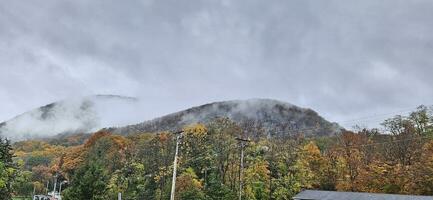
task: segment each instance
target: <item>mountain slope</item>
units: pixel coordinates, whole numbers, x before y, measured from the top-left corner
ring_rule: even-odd
[[[156,132],[158,131],[177,130],[186,125],[194,123],[208,123],[217,118],[222,117],[226,117],[243,126],[252,126],[261,128],[267,136],[284,135],[292,135],[300,133],[308,136],[333,135],[341,131],[341,127],[337,124],[326,121],[314,111],[310,109],[301,108],[281,101],[266,99],[252,99],[248,100],[241,100],[217,102],[203,105],[178,112],[138,124],[117,128],[110,128],[109,130],[115,133],[122,134],[131,134],[145,132]]]
[[[86,97],[79,97],[56,102],[40,107],[17,116],[12,119],[0,124],[0,136],[6,137],[15,141],[31,138],[37,138],[53,136],[60,134],[91,132],[107,126],[120,125],[126,125],[134,122],[124,122],[121,117],[114,118],[109,116],[119,116],[108,113],[108,111],[117,112],[112,110],[127,110],[130,106],[135,104],[137,100],[135,98],[112,95],[97,95]]]
[[[49,104],[25,113],[0,124],[0,136],[6,137],[14,141],[27,139],[44,138],[53,136],[60,137],[70,134],[87,133],[95,131],[105,127],[117,127],[107,129],[117,134],[130,134],[146,132],[171,131],[180,129],[184,126],[195,123],[208,123],[217,118],[227,117],[241,126],[251,135],[258,134],[257,129],[268,136],[291,135],[300,133],[309,136],[334,135],[342,129],[336,124],[328,122],[312,110],[298,107],[284,102],[267,99],[258,99],[227,101],[206,104],[133,125],[127,125],[139,122],[142,118],[136,113],[144,113],[134,98],[110,95],[98,95],[86,97],[70,99]]]

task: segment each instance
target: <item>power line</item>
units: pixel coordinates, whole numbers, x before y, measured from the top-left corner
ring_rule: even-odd
[[[293,129],[281,130],[278,131],[274,130],[267,130],[267,132],[276,134],[281,133],[297,133],[306,132],[322,130],[326,130],[326,128],[318,126],[314,127],[310,127],[302,128]],[[358,120],[358,122],[362,122],[362,120]],[[353,120],[351,121],[355,121],[357,120]],[[395,111],[394,113],[396,113]],[[282,124],[281,122],[280,124]]]
[[[380,118],[382,119],[390,115],[396,115],[400,114],[401,115],[405,114],[409,114],[415,111],[420,106],[414,106],[392,112],[369,115],[361,117],[343,121],[338,122],[341,124],[344,124],[350,122],[368,121],[371,119],[376,119]],[[433,105],[424,105],[427,107],[432,107]]]
[[[362,121],[367,120],[371,118],[375,118],[384,116],[400,114],[403,114],[414,111],[417,107],[413,107],[409,108],[396,111],[386,113],[374,114],[361,117],[348,120],[342,121],[339,123],[343,123],[355,121]]]
[[[388,118],[394,117],[389,115],[408,115],[413,112],[418,108],[418,106],[414,106],[414,107],[403,109],[397,111],[372,115],[343,121],[339,122],[337,122],[341,125],[356,125],[361,122],[382,122]],[[321,127],[318,127],[314,128],[293,129],[286,131],[279,131],[282,132],[291,132],[312,131],[320,129],[322,129]],[[424,105],[427,107],[432,107],[433,105]],[[349,123],[349,122],[353,122],[354,123]]]
[[[381,116],[393,115],[398,114],[408,114],[414,111],[418,108],[418,106],[414,106],[409,108],[403,109],[396,111],[387,113],[383,113],[374,115],[366,116],[354,119],[339,122],[339,124],[343,124],[346,122],[365,122],[373,119],[376,121],[382,121],[385,119],[374,119]],[[272,130],[268,130],[265,132],[272,133],[296,133],[321,130],[325,130],[327,129],[322,127],[318,126],[317,127],[313,127],[299,128],[294,129],[290,128],[286,130],[278,130],[280,131]],[[427,107],[433,107],[433,103],[432,105],[424,105]],[[179,131],[174,133],[175,134],[181,133]],[[355,123],[351,124],[354,125],[358,125]],[[282,123],[278,124],[284,125],[286,125]],[[401,113],[404,112],[406,113]]]
[[[345,146],[351,148],[356,148],[370,146],[380,145],[394,143],[406,141],[417,140],[429,139],[433,139],[432,136],[423,136],[415,138],[411,138],[396,140],[384,142],[380,142],[367,144],[359,145],[351,145]]]
[[[397,112],[393,114],[385,114],[383,115],[366,118],[364,118],[356,120],[344,121],[338,123],[340,124],[354,124],[350,122],[373,122],[382,121],[388,118],[390,118],[397,115],[407,115],[411,113],[411,111],[407,111],[405,112]]]

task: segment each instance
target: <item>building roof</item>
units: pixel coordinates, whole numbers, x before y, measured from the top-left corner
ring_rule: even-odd
[[[295,200],[433,200],[433,196],[427,196],[407,195],[385,194],[371,193],[349,192],[322,191],[316,190],[304,190],[292,198]]]

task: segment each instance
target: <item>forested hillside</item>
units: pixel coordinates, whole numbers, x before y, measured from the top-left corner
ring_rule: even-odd
[[[338,124],[327,121],[311,109],[303,108],[281,101],[269,99],[249,99],[247,100],[238,100],[215,102],[194,107],[185,110],[133,125],[107,129],[111,132],[119,134],[132,134],[145,132],[174,131],[181,129],[184,126],[197,123],[207,124],[218,118],[227,118],[241,126],[243,131],[249,136],[254,137],[296,135],[298,130],[302,130],[303,134],[307,136],[317,136],[334,135],[341,132],[342,128]]]
[[[312,109],[299,107],[285,102],[271,99],[258,99],[238,100],[215,102],[197,106],[173,113],[151,120],[143,121],[139,100],[130,97],[111,95],[94,95],[96,96],[80,97],[55,102],[26,112],[0,124],[0,137],[6,137],[14,141],[20,141],[28,139],[41,139],[45,138],[56,139],[70,134],[89,133],[107,127],[108,131],[121,135],[167,131],[174,131],[182,129],[182,127],[198,123],[207,124],[217,118],[228,118],[242,127],[244,132],[253,137],[261,137],[260,134],[268,136],[295,135],[301,128],[305,136],[316,135],[335,135],[343,130],[338,124],[327,121]]]
[[[427,107],[421,106],[408,116],[396,116],[383,122],[383,129],[362,129],[352,132],[346,131],[334,136],[308,137],[299,129],[296,134],[289,134],[276,137],[250,137],[251,141],[245,146],[244,170],[240,179],[240,146],[237,137],[247,138],[243,127],[227,118],[217,118],[206,124],[193,124],[183,127],[184,132],[181,141],[176,183],[176,199],[238,199],[239,181],[243,181],[242,195],[244,199],[289,199],[302,189],[312,189],[385,193],[433,195],[433,116]],[[53,179],[56,174],[58,183],[64,182],[62,194],[66,200],[87,199],[116,199],[119,191],[124,199],[168,199],[170,195],[176,136],[170,132],[142,133],[123,135],[114,134],[107,131],[100,131],[88,136],[84,134],[65,137],[61,140],[41,141],[33,140],[20,142],[13,144],[14,159],[12,176],[0,174],[0,191],[7,191],[10,182],[13,196],[30,195],[35,188],[36,193],[46,193],[46,184],[51,192]]]

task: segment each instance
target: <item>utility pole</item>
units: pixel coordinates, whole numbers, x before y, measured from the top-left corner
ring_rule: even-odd
[[[180,140],[182,136],[183,131],[178,131],[174,133],[176,136],[176,144],[175,155],[173,167],[173,171],[172,184],[170,200],[174,200],[175,194],[176,175],[177,173],[177,164],[178,154],[179,150]]]
[[[55,196],[56,189],[57,183],[57,179],[58,175],[57,172],[54,176],[55,179],[54,180],[53,195],[54,198]]]
[[[48,179],[46,187],[46,192],[48,196],[49,186],[49,181]]]
[[[59,191],[59,195],[61,196],[62,189],[62,185],[65,184],[67,184],[69,182],[65,180],[66,181],[62,181],[60,184]]]
[[[234,138],[239,141],[241,153],[240,154],[240,162],[239,179],[239,200],[242,200],[243,180],[243,176],[244,160],[244,147],[247,145],[245,144],[251,141],[247,139],[240,138],[236,137],[238,138]]]

